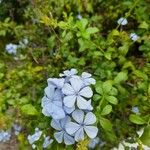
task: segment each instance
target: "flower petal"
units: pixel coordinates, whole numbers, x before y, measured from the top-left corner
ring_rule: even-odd
[[[45,96],[42,98],[42,101],[41,106],[44,107],[50,103],[52,101]]]
[[[80,96],[78,96],[77,99],[77,104],[78,108],[83,109],[87,109],[89,106],[89,102],[82,97]]]
[[[48,112],[47,109],[43,108],[42,111],[42,113],[46,116],[51,116],[51,113]]]
[[[77,78],[72,78],[71,77],[70,82],[75,92],[79,92],[81,88],[83,85],[83,83],[81,79]]]
[[[65,96],[63,100],[65,106],[69,107],[69,108],[74,106],[76,98],[76,96],[74,95],[67,95],[69,96]]]
[[[78,73],[79,72],[75,69],[73,67],[70,71],[72,76],[73,75],[74,75]]]
[[[58,89],[56,89],[54,93],[53,100],[54,101],[62,101],[62,92]]]
[[[87,87],[84,88],[78,93],[82,96],[88,98],[92,97],[93,93],[93,92],[91,88],[87,86]]]
[[[86,110],[90,110],[89,111],[93,110],[93,106],[91,104],[91,98],[88,102],[87,100],[87,106]]]
[[[72,122],[70,122],[66,124],[65,128],[67,133],[71,135],[75,133],[80,127],[80,125],[77,125],[79,124]]]
[[[65,117],[65,113],[63,109],[61,108],[63,107],[59,107],[55,105],[52,105],[52,109],[51,107],[52,111],[51,115],[53,117],[51,118],[57,119],[61,119]]]
[[[98,132],[98,128],[94,126],[85,126],[84,129],[87,135],[91,138],[95,138],[96,137]]]
[[[66,133],[64,133],[64,143],[67,145],[71,145],[75,143],[75,142],[74,138]]]
[[[84,131],[82,126],[75,134],[75,139],[77,142],[84,139]]]
[[[50,85],[45,88],[44,91],[46,95],[49,99],[52,99],[54,94],[55,88],[54,86],[50,84]]]
[[[87,79],[83,79],[83,80],[85,84],[86,86],[87,84],[87,86],[91,84],[95,85],[96,84],[96,80],[93,78],[85,78]]]
[[[81,76],[83,77],[81,78],[89,78],[93,75],[89,74],[91,73],[83,72]]]
[[[42,113],[46,116],[52,116],[52,118],[57,119],[61,119],[65,117],[65,113],[63,109],[61,108],[63,107],[58,106],[51,102],[50,103],[44,106],[42,110]]]
[[[88,112],[85,116],[84,123],[87,125],[94,124],[96,121],[96,117],[92,112]]]
[[[55,129],[60,131],[62,129],[60,124],[59,120],[52,119],[51,124],[51,126]]]
[[[64,108],[63,106],[64,110],[67,114],[71,114],[75,109],[75,106],[69,108],[69,107],[64,106]]]
[[[63,94],[67,95],[71,95],[75,94],[75,92],[73,88],[70,84],[66,83],[66,85],[65,83],[62,89]]]
[[[66,76],[70,76],[71,74],[69,70],[65,70],[64,72],[63,70],[64,75]]]
[[[64,86],[65,79],[63,78],[49,78],[47,81],[49,86],[51,84],[60,89]]]
[[[58,143],[62,143],[64,134],[64,131],[62,131],[54,133],[54,136]]]
[[[63,129],[64,129],[67,123],[71,121],[71,118],[68,116],[66,116],[66,117],[60,120],[60,124]]]
[[[83,123],[84,116],[84,112],[81,110],[75,110],[72,114],[73,119],[77,122],[79,123]]]

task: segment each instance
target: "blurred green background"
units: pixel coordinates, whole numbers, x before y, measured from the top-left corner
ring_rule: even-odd
[[[150,74],[150,0],[59,0],[1,0],[0,3],[0,129],[9,129],[15,121],[19,122],[24,128],[23,133],[20,133],[17,138],[19,149],[28,149],[29,145],[27,141],[26,136],[32,132],[36,126],[52,137],[52,129],[47,130],[50,126],[50,119],[41,113],[41,99],[44,93],[44,89],[47,84],[47,78],[52,77],[57,77],[64,70],[72,68],[76,68],[80,73],[84,71],[91,73],[98,83],[93,87],[94,95],[92,102],[97,119],[97,124],[99,128],[99,138],[106,143],[101,149],[108,150],[116,146],[123,140],[131,136],[131,142],[139,141],[139,149],[142,148],[142,143],[146,145],[150,146],[150,134],[144,136],[140,139],[135,132],[142,128],[147,128],[146,132],[150,132],[150,84],[149,80]],[[86,150],[87,142],[83,141],[76,146],[72,147],[54,142],[49,149],[75,149]],[[6,45],[11,43],[18,45],[17,54],[9,54],[6,50]],[[118,25],[117,20],[124,16],[128,22],[126,26]],[[139,37],[137,41],[133,41],[130,37],[130,33],[136,33]],[[28,39],[28,44],[20,46],[23,39]],[[139,114],[132,111],[133,107],[139,108]],[[41,150],[41,142],[37,143]]]

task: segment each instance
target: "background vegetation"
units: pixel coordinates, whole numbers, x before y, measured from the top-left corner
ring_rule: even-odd
[[[141,143],[150,146],[150,134],[144,134],[140,140],[136,132],[144,127],[146,131],[150,133],[150,40],[150,5],[149,0],[124,0],[120,1],[116,0],[61,0],[30,0],[1,0],[0,5],[0,129],[6,130],[12,127],[13,122],[19,123],[24,129],[17,137],[20,149],[27,149],[29,146],[27,139],[27,135],[34,132],[34,128],[38,127],[44,132],[52,137],[52,130],[50,127],[50,119],[41,113],[41,99],[44,93],[44,89],[47,84],[47,78],[52,77],[57,77],[64,70],[75,68],[80,72],[86,71],[92,74],[97,82],[93,89],[95,92],[92,102],[97,119],[97,123],[99,128],[99,138],[106,143],[102,148],[107,150],[117,146],[121,141],[131,137],[131,141],[138,141],[140,149],[142,149]],[[28,39],[29,43],[23,47],[19,47],[16,54],[8,54],[5,49],[7,44],[11,43],[19,45],[23,39]],[[67,146],[53,142],[49,148],[50,149],[74,149],[78,146]],[[117,20],[124,16],[128,21],[127,25],[123,26],[117,24]],[[133,41],[130,37],[130,33],[136,33],[139,37],[137,41]],[[134,107],[138,108],[139,112],[132,111]],[[78,145],[79,147],[85,145],[84,141]],[[40,150],[41,145],[40,140],[37,144]]]

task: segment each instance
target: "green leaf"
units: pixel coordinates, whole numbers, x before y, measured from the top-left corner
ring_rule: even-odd
[[[53,48],[55,45],[55,36],[50,36],[52,37],[48,38],[47,43],[48,43],[48,47],[52,49],[53,49]]]
[[[106,96],[106,100],[112,104],[117,105],[118,103],[118,101],[116,97],[112,96]]]
[[[146,145],[150,147],[150,125],[146,127],[145,126],[144,131],[141,137],[140,138],[140,139],[144,145]]]
[[[116,88],[112,87],[111,92],[110,90],[109,95],[111,95],[116,96],[118,94],[118,90]]]
[[[80,46],[79,51],[82,52],[86,50],[87,49],[93,49],[95,46],[87,41],[88,40],[84,40],[81,38],[77,40],[79,41],[78,42]]]
[[[100,117],[100,123],[103,129],[108,130],[108,131],[112,130],[112,126],[111,122],[107,119],[102,117]]]
[[[139,25],[139,28],[146,29],[150,28],[149,27],[148,23],[144,21]]]
[[[99,31],[99,29],[95,27],[90,27],[85,30],[89,33],[87,34],[93,34]]]
[[[85,29],[88,23],[88,20],[84,18],[80,20],[77,24],[78,28],[81,30]]]
[[[137,124],[141,125],[146,123],[146,121],[144,119],[137,115],[133,114],[132,113],[129,117],[129,120],[134,123]]]
[[[38,113],[38,112],[35,107],[31,104],[25,104],[27,105],[23,105],[21,108],[22,113],[26,114],[27,115],[37,115]]]
[[[110,80],[106,81],[103,83],[103,92],[105,93],[109,93],[112,88],[112,81]]]
[[[101,115],[108,115],[112,110],[112,106],[110,105],[106,105],[103,109],[101,113]]]
[[[108,52],[110,51],[106,52],[105,51],[104,55],[106,59],[111,60],[111,58],[112,52]]]
[[[120,34],[118,30],[112,30],[111,34],[113,35],[111,36],[119,36]]]
[[[126,81],[128,78],[127,72],[120,72],[120,74],[119,72],[115,78],[114,77],[114,82],[118,84],[118,83]]]
[[[58,24],[58,26],[62,29],[67,29],[68,27],[68,23],[64,22],[65,21],[60,21]]]
[[[97,81],[95,88],[96,92],[102,95],[103,95],[102,82],[100,80],[98,83]]]
[[[101,98],[102,97],[98,94],[94,94],[93,99],[95,101],[99,101]]]
[[[133,73],[138,77],[144,79],[144,80],[148,80],[148,76],[146,74],[139,70],[135,70]]]

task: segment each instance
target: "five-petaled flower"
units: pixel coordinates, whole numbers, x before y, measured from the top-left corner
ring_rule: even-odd
[[[118,19],[117,23],[120,25],[126,25],[128,22],[126,18],[120,17],[122,18]]]
[[[55,131],[54,136],[58,143],[62,143],[64,140],[64,142],[66,145],[70,145],[75,143],[75,141],[73,137],[67,133],[65,127],[68,122],[70,122],[71,118],[68,116],[64,117],[66,118],[60,120],[56,120],[52,119],[51,124],[51,126],[55,129],[59,131],[57,132],[56,133]]]
[[[84,87],[84,85],[81,79],[77,78],[71,78],[70,81],[70,85],[69,83],[65,83],[63,88],[62,89],[63,94],[65,94],[63,101],[65,106],[69,107],[73,107],[76,101],[77,101],[77,104],[78,108],[83,109],[87,109],[89,106],[89,102],[84,98],[91,98],[93,94],[93,93],[90,87],[88,86]]]
[[[87,135],[91,138],[95,138],[98,132],[98,128],[92,125],[93,124],[96,122],[96,118],[94,114],[92,112],[88,112],[84,117],[84,112],[81,110],[75,110],[72,114],[73,119],[77,122],[68,122],[66,125],[66,130],[68,134],[74,135],[75,139],[75,141],[79,141],[84,139],[84,131],[85,131]]]

